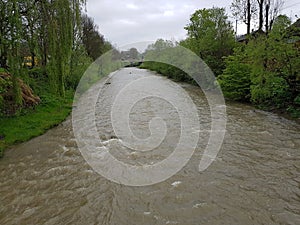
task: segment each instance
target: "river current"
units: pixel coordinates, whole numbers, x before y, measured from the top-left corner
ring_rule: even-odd
[[[274,114],[258,110],[250,106],[237,103],[227,103],[227,127],[224,141],[219,153],[208,169],[202,172],[198,171],[199,162],[208,139],[208,133],[202,133],[192,158],[182,170],[167,180],[153,185],[141,187],[132,187],[112,182],[95,172],[82,156],[77,146],[72,127],[71,117],[61,124],[41,136],[6,150],[4,158],[0,160],[0,224],[43,224],[47,225],[58,224],[101,224],[105,225],[178,224],[186,225],[211,224],[300,224],[300,125],[294,121],[286,119]],[[105,87],[100,94],[96,108],[96,123],[101,141],[106,142],[111,154],[125,163],[132,164],[155,163],[170,155],[180,135],[180,121],[178,115],[172,106],[161,99],[149,98],[135,105],[130,116],[131,125],[136,135],[142,138],[149,136],[148,120],[159,114],[166,122],[168,133],[156,154],[131,153],[124,148],[124,152],[116,150],[120,149],[110,119],[113,98],[123,86],[143,76],[153,76],[153,72],[132,68],[127,68],[118,71],[106,81]],[[203,129],[209,128],[211,123],[210,113],[206,99],[200,88],[184,83],[178,83],[187,92],[197,107],[200,122]]]

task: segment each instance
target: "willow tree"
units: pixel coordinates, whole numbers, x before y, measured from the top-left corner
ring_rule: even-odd
[[[7,59],[8,45],[8,41],[7,37],[9,28],[8,13],[7,4],[8,6],[7,1],[1,0],[0,1],[0,66],[6,68],[7,66]]]
[[[50,81],[51,88],[54,93],[64,96],[65,92],[65,87],[66,77],[70,75],[70,65],[71,59],[75,36],[75,31],[74,27],[78,23],[73,20],[77,20],[80,8],[80,5],[85,2],[81,0],[75,0],[71,1],[67,0],[53,0],[49,7],[50,16],[49,21],[48,29],[49,53],[49,63],[47,68]]]
[[[17,0],[10,0],[12,1],[7,1],[5,5],[9,14],[7,18],[8,18],[8,30],[6,38],[8,45],[8,50],[7,54],[8,62],[8,66],[11,73],[14,93],[13,97],[14,102],[17,106],[22,104],[22,100],[20,86],[18,81],[18,77],[22,76],[22,62],[20,54],[20,47],[22,40],[21,36],[22,28],[22,22],[19,9],[20,9],[19,5]]]
[[[37,54],[38,50],[38,37],[40,34],[38,31],[38,25],[40,14],[38,8],[38,6],[35,1],[27,0],[22,0],[24,1],[20,1],[20,7],[21,11],[22,23],[23,28],[22,35],[26,41],[25,46],[26,50],[26,54],[22,55],[25,56],[31,56],[31,68],[35,67]]]

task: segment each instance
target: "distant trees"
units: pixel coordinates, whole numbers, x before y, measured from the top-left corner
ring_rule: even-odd
[[[97,24],[95,26],[94,20],[86,15],[83,15],[82,18],[82,37],[81,35],[82,42],[89,56],[94,60],[95,60],[104,53],[112,48],[113,47],[109,44],[111,43],[106,42],[103,36],[99,33]]]
[[[220,75],[225,67],[225,63],[223,57],[231,54],[235,45],[234,32],[231,24],[228,20],[228,16],[227,16],[224,8],[217,8],[213,7],[215,8],[198,10],[190,17],[190,22],[185,28],[188,33],[188,38],[180,43],[181,45],[190,49],[202,58],[210,67],[217,76]]]
[[[186,65],[187,57],[190,57],[190,55],[183,55],[184,53],[178,45],[178,44],[173,42],[169,40],[158,39],[155,43],[148,46],[144,54],[145,61],[142,65],[142,69],[143,68],[155,71],[169,78],[179,81],[186,81],[191,82],[193,79],[183,71],[173,65],[181,65],[182,67],[186,67],[191,69],[192,61],[191,61],[189,65]],[[197,67],[192,67],[192,68],[198,72]],[[161,62],[169,62],[171,65],[163,63]]]
[[[139,53],[137,49],[135,48],[130,48],[129,53],[130,58],[133,59],[138,59],[139,57]]]
[[[136,48],[130,48],[129,50],[125,51],[121,51],[120,55],[121,54],[122,61],[123,60],[135,60],[140,58],[140,54]]]

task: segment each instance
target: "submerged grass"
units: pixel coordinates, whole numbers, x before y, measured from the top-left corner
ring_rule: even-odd
[[[72,109],[73,96],[74,92],[69,90],[66,94],[65,98],[54,96],[50,94],[44,94],[40,96],[41,100],[41,103],[33,109],[24,110],[17,115],[9,117],[0,118],[0,157],[3,157],[4,149],[14,144],[26,141],[32,138],[40,135],[44,133],[49,129],[61,123],[70,113]]]

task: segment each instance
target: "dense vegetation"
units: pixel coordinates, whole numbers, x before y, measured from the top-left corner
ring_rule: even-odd
[[[176,81],[188,81],[186,82],[192,81],[192,78],[186,74],[186,73],[175,66],[168,64],[162,62],[167,61],[171,61],[177,65],[180,65],[181,61],[182,61],[180,53],[174,53],[169,51],[173,49],[176,50],[174,47],[176,46],[173,42],[169,41],[166,41],[162,39],[158,39],[154,44],[149,45],[145,53],[145,62],[139,67],[142,68],[152,70],[157,72],[160,74],[167,76],[168,78],[173,79]],[[154,60],[150,59],[155,59],[155,62]]]
[[[258,107],[268,110],[274,110],[290,114],[296,117],[300,116],[300,61],[299,48],[300,34],[299,19],[293,26],[290,20],[287,16],[281,15],[273,18],[278,6],[273,6],[271,20],[265,23],[267,33],[262,30],[262,22],[260,21],[260,30],[244,36],[240,43],[235,40],[234,33],[224,9],[217,8],[197,10],[190,18],[190,22],[185,28],[188,32],[188,38],[178,43],[174,43],[160,39],[154,44],[149,46],[145,54],[145,59],[156,51],[158,60],[161,49],[172,48],[178,44],[191,50],[204,60],[214,73],[221,87],[226,98],[239,101],[252,103]],[[192,81],[189,77],[181,71],[169,65],[163,64],[156,62],[145,62],[141,67],[156,71],[173,79],[185,81]],[[239,5],[239,0],[234,2]]]
[[[247,44],[241,44],[234,49],[234,54],[226,58],[226,68],[218,79],[222,87],[225,96],[234,100],[249,101],[262,108],[267,109],[283,109],[297,116],[297,111],[299,114],[300,86],[300,72],[299,74],[300,64],[299,44],[299,31],[295,32],[298,28],[291,25],[291,21],[285,16],[279,16],[274,22],[272,30],[267,34],[263,34],[256,37],[250,37]]]
[[[41,133],[64,120],[71,110],[71,106],[74,91],[83,73],[92,62],[101,55],[112,48],[111,44],[106,42],[92,19],[82,13],[85,6],[85,0],[44,0],[40,1],[22,0],[0,0],[0,124],[0,157],[4,148],[13,143],[26,140]]]

